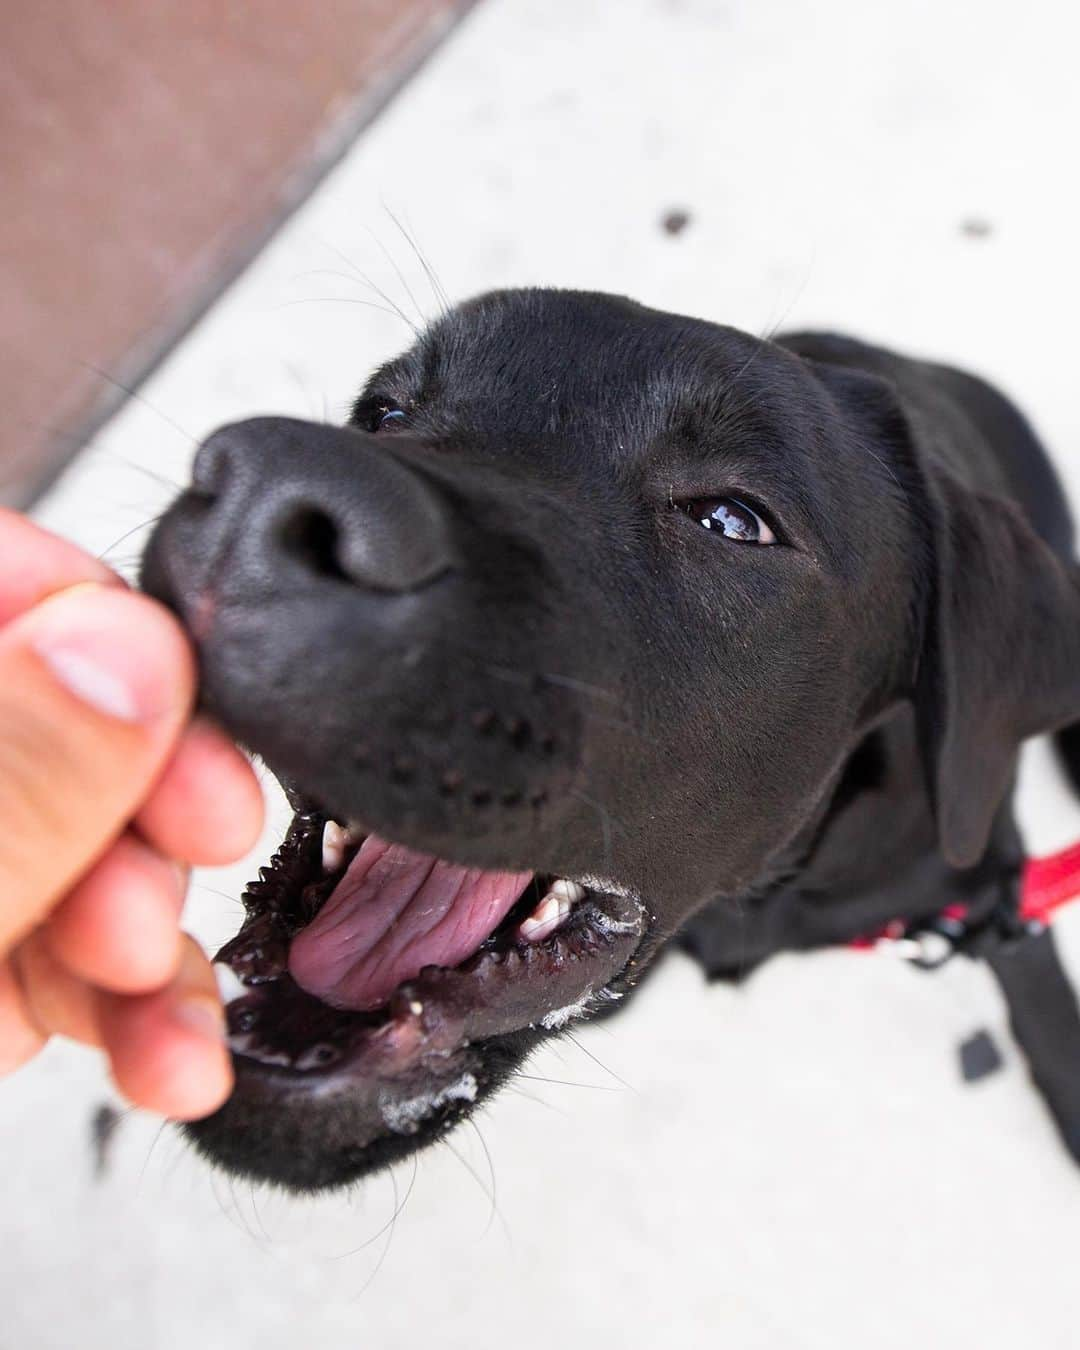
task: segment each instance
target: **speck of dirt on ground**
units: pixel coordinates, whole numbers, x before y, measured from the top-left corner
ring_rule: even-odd
[[[104,1102],[97,1107],[92,1116],[90,1133],[94,1175],[97,1180],[102,1180],[108,1169],[110,1150],[118,1127],[122,1119],[122,1113],[110,1103]]]
[[[661,229],[670,236],[677,236],[685,230],[691,222],[691,213],[684,208],[671,208],[664,213],[661,218]]]

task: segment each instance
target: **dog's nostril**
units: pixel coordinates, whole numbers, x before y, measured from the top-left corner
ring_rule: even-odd
[[[300,561],[317,575],[347,581],[351,579],[340,562],[340,533],[336,522],[325,512],[315,506],[305,506],[295,510],[281,526],[280,542],[286,553]]]

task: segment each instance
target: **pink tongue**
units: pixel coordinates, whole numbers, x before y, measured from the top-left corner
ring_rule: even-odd
[[[501,922],[532,877],[532,873],[491,872],[452,864],[371,835],[367,838],[315,920],[292,940],[288,969],[301,987],[332,1005],[361,1011],[384,1004],[400,983],[417,975],[426,965],[455,966],[472,954]]]

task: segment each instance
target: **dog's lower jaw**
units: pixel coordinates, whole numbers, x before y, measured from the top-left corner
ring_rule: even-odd
[[[539,1031],[525,1031],[464,1050],[437,1081],[431,1078],[391,1098],[355,1085],[313,1093],[307,1088],[297,1091],[297,1083],[286,1072],[266,1069],[243,1056],[235,1056],[236,1088],[227,1103],[210,1117],[183,1126],[187,1136],[206,1160],[234,1176],[278,1186],[297,1193],[311,1193],[340,1188],[384,1169],[443,1137],[511,1077],[544,1036]]]
[[[237,1082],[233,1097],[217,1114],[188,1128],[199,1149],[232,1172],[304,1191],[345,1184],[439,1137],[498,1087],[538,1042],[571,1022],[613,1005],[633,980],[633,961],[650,923],[642,901],[624,888],[588,889],[569,883],[544,883],[576,900],[554,930],[530,941],[527,920],[536,898],[526,892],[480,947],[456,967],[427,966],[397,986],[383,1005],[373,1008],[333,1007],[300,987],[289,970],[289,944],[320,909],[335,881],[323,873],[327,836],[339,880],[347,860],[332,848],[339,840],[318,811],[299,812],[278,854],[244,896],[248,917],[241,931],[219,954]]]

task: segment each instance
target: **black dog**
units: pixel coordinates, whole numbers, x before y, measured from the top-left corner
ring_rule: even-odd
[[[161,522],[145,558],[145,587],[180,613],[199,647],[205,706],[279,775],[297,811],[286,841],[246,894],[245,928],[222,953],[238,1085],[226,1107],[191,1131],[206,1153],[234,1171],[306,1189],[342,1183],[435,1139],[509,1076],[536,1044],[575,1018],[611,1010],[676,934],[714,975],[737,977],[776,950],[844,942],[898,920],[912,933],[963,907],[963,945],[990,958],[1012,1000],[1014,1023],[1071,1148],[1080,1148],[1080,1020],[1047,932],[1030,933],[1017,916],[1017,877],[1025,856],[1008,803],[1020,741],[1080,718],[1080,594],[1067,507],[1044,454],[1018,411],[980,380],[833,336],[797,335],[774,342],[604,295],[536,290],[491,294],[454,310],[370,380],[345,429],[269,417],[223,428],[200,449],[193,484]],[[1060,738],[1074,764],[1076,733]]]

